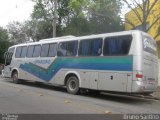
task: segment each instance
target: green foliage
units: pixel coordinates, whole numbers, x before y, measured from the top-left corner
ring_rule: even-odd
[[[66,27],[64,29],[63,35],[76,35],[74,36],[86,35],[90,34],[89,30],[90,31],[89,21],[88,21],[83,17],[74,17],[76,18],[72,18],[70,24]]]
[[[7,30],[2,28],[1,26],[0,28],[0,41],[2,42],[3,41],[7,41],[8,39],[8,37]]]
[[[123,26],[121,23],[120,15],[121,3],[119,0],[69,0],[57,0],[58,4],[57,13],[58,20],[57,18],[57,36],[61,36],[70,34],[78,36],[81,35],[93,34],[110,32],[123,30]],[[52,25],[52,19],[54,18],[54,14],[55,10],[54,9],[50,9],[48,8],[53,8],[54,4],[55,4],[53,0],[42,0],[38,0],[35,5],[34,10],[32,14],[32,19],[39,21],[44,22],[44,26],[48,26],[47,23],[50,23],[50,26]],[[38,31],[39,33],[37,38],[41,39],[44,33],[46,31],[47,31],[51,32],[49,35],[53,34],[50,27],[49,26],[48,31],[46,28],[44,32],[44,30],[43,29]],[[46,36],[44,35],[44,37],[48,37]]]
[[[36,37],[34,39],[38,40],[47,38],[51,38],[52,36],[52,23],[49,21],[40,21],[35,24],[37,24],[36,28],[38,29],[34,32],[36,32],[34,37]]]
[[[96,1],[94,5],[91,6],[89,21],[90,20],[91,27],[93,31],[90,32],[97,33],[101,33],[110,32],[119,31],[123,29],[122,24],[121,26],[121,21],[120,17],[119,12],[121,8],[121,3],[119,1],[115,0],[114,1],[112,0],[103,0],[99,1]]]
[[[22,30],[23,26],[24,25],[19,22],[13,22],[11,23],[10,23],[7,25],[8,31],[10,35],[10,38],[9,39],[15,43],[20,43],[25,42],[27,36],[25,32],[24,34],[23,28]]]
[[[40,19],[45,20],[47,19],[47,11],[45,10],[45,6],[42,2],[42,0],[38,0],[35,6],[34,5],[34,10],[32,14],[31,15],[32,19],[38,19],[36,20]]]
[[[85,14],[94,3],[93,0],[69,0],[69,8],[73,10],[75,15],[78,16],[85,16]]]
[[[1,26],[0,28],[0,63],[4,63],[4,59],[3,56],[5,52],[8,48],[9,46],[8,35],[7,30],[2,28]]]
[[[23,23],[17,23],[15,22],[11,24],[9,24],[8,28],[11,35],[11,39],[19,43],[30,40],[31,39],[35,41],[42,39],[49,38],[51,38],[53,33],[53,22],[55,18],[56,20],[56,32],[57,36],[72,35],[78,36],[92,34],[104,33],[118,31],[123,30],[123,25],[121,21],[120,16],[121,2],[118,0],[57,0],[57,11],[55,11],[55,0],[31,0],[35,2],[35,4],[34,9],[31,15],[31,20],[29,20]]]
[[[53,29],[52,25],[53,23],[53,19],[55,19],[54,1],[52,0],[37,0],[35,5],[34,8],[32,15],[31,13],[32,19],[31,21],[35,23],[37,25],[35,26],[31,26],[34,27],[36,30],[36,35],[34,36],[32,36],[32,38],[37,40],[41,39],[48,38],[52,37],[52,33]],[[56,19],[57,17],[57,23],[56,27],[57,32],[57,36],[62,36],[63,34],[63,29],[65,24],[66,27],[70,20],[70,15],[72,12],[70,8],[68,7],[69,3],[69,0],[58,0],[57,6],[58,4],[57,14]]]

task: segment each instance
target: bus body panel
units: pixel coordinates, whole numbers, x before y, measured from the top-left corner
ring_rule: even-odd
[[[132,74],[130,73],[121,73],[116,71],[114,72],[100,72],[99,74],[100,78],[99,76],[98,89],[101,90],[112,91],[127,92],[127,86],[128,78],[128,74]]]
[[[43,70],[40,68],[41,66],[37,64],[36,65],[32,63],[28,64],[25,63],[20,65],[23,70],[30,73],[31,74],[38,77],[38,78],[44,80],[42,81],[47,82],[55,84],[64,85],[65,74],[69,71],[62,70],[65,69],[70,69],[70,71],[75,71],[69,73],[73,73],[78,73],[78,75],[82,77],[80,77],[81,83],[80,87],[85,88],[95,89],[102,90],[111,90],[110,88],[104,86],[108,85],[104,82],[109,82],[105,79],[108,77],[103,77],[107,75],[111,77],[111,83],[107,83],[109,84],[119,84],[124,87],[119,91],[123,92],[127,92],[127,77],[132,75],[131,74],[133,64],[132,61],[133,57],[131,56],[125,56],[123,57],[103,57],[97,58],[93,57],[85,58],[59,58],[55,59],[53,63],[49,65],[46,69],[46,71],[51,74],[44,73],[43,75]],[[117,89],[112,89],[116,91],[121,88],[115,87]],[[56,74],[52,72],[57,71]],[[35,79],[31,80],[37,81],[39,81]],[[119,61],[115,60],[119,58]],[[130,71],[128,72],[122,72],[124,71]],[[39,70],[41,71],[36,71]],[[121,71],[116,71],[119,70]]]
[[[91,89],[96,90],[108,91],[131,92],[131,86],[132,76],[132,72],[126,72],[112,71],[108,71],[88,70],[83,69],[79,70],[75,69],[71,69],[70,71],[63,69],[65,70],[60,70],[55,76],[53,80],[49,81],[49,83],[61,85],[64,85],[64,81],[65,77],[64,74],[67,73],[71,73],[73,74],[78,73],[75,75],[82,76],[79,79],[80,84],[80,88],[81,88]],[[112,79],[110,78],[113,77]]]

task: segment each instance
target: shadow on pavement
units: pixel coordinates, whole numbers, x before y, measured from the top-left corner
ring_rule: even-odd
[[[96,99],[105,100],[118,102],[128,104],[151,104],[155,102],[155,100],[153,99],[148,99],[139,97],[131,96],[117,94],[113,94],[105,92],[101,92],[100,94],[93,94],[95,93],[90,94],[89,92],[85,92],[85,93],[78,95],[79,96],[87,97]],[[65,87],[59,86],[55,86],[48,84],[46,84],[38,82],[27,81],[23,81],[23,85],[22,83],[21,85],[32,87],[35,87],[43,89],[56,91],[68,94]],[[12,81],[8,79],[6,79],[6,82],[12,83]]]

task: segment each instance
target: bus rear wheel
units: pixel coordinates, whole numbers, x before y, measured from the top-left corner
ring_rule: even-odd
[[[18,78],[18,74],[15,70],[15,72],[13,72],[12,77],[13,83],[17,84],[21,83],[20,82]]]
[[[78,77],[72,76],[70,77],[69,77],[66,84],[67,90],[68,93],[73,94],[75,95],[79,93],[79,82],[77,78]]]

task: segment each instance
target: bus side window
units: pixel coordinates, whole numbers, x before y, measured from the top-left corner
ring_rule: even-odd
[[[73,41],[75,42],[68,42],[67,55],[68,56],[76,56],[77,55],[78,41]]]
[[[101,38],[97,38],[97,39],[92,40],[92,56],[97,56],[101,55],[102,49],[102,39]]]
[[[49,44],[43,44],[41,50],[41,57],[47,57],[48,55],[49,48]]]
[[[66,56],[66,50],[67,46],[66,48],[66,43],[59,43],[58,48],[58,50],[57,55],[60,56]]]
[[[15,56],[16,58],[20,58],[21,54],[22,47],[17,47],[16,50]]]
[[[102,39],[100,38],[93,38],[95,39],[84,40],[80,41],[79,54],[81,56],[97,56],[101,55],[102,49]]]
[[[27,52],[27,57],[32,57],[34,49],[34,46],[32,45],[28,47]]]
[[[82,40],[81,42],[80,40],[79,54],[81,56],[90,56],[91,54],[91,40]]]
[[[27,46],[23,46],[22,49],[21,54],[21,58],[22,58],[26,57],[27,50]]]
[[[105,56],[121,55],[127,55],[130,49],[132,38],[131,36],[127,35],[125,36],[114,37],[106,38],[104,42],[104,47],[103,51],[104,50],[103,52]]]
[[[49,46],[49,55],[47,56],[52,57],[56,56],[57,50],[57,44],[55,43],[51,43]]]
[[[39,57],[41,52],[41,45],[35,45],[34,52],[33,53],[33,57]]]
[[[57,55],[60,56],[76,56],[77,52],[78,45],[78,41],[71,41],[69,42],[65,42],[59,43],[58,50],[58,51]]]

